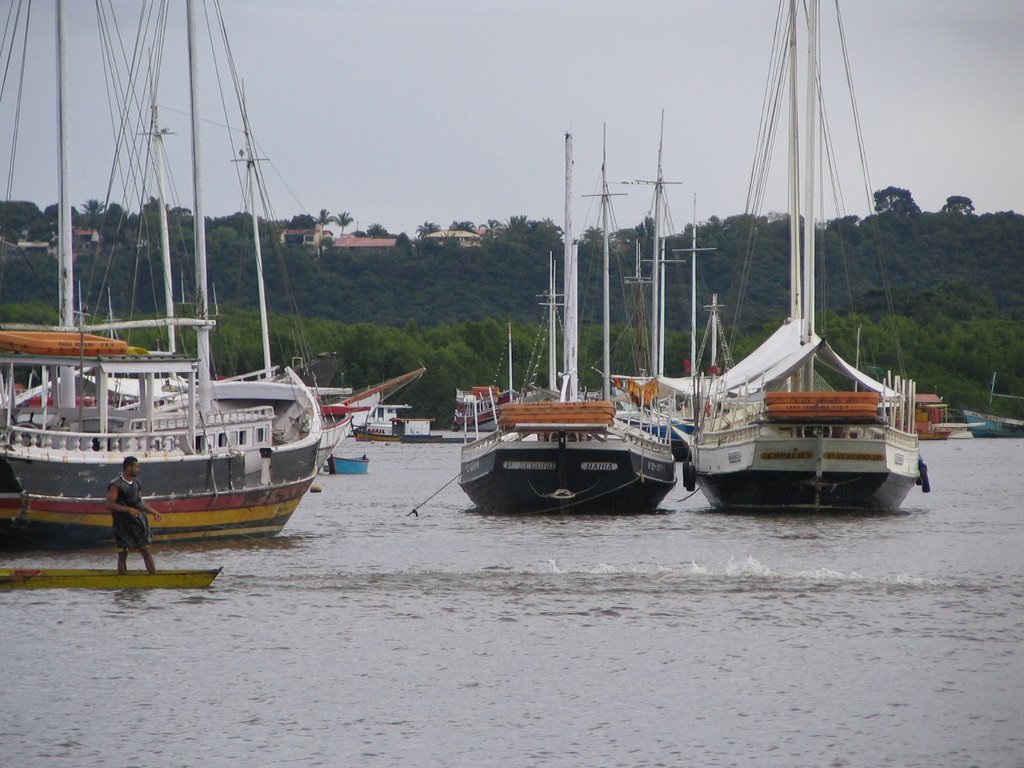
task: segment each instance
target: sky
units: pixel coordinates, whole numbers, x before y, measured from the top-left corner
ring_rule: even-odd
[[[603,132],[614,201],[616,224],[631,227],[651,211],[651,188],[617,182],[655,178],[663,113],[663,163],[674,232],[692,220],[744,212],[777,11],[777,0],[515,0],[222,0],[220,4],[261,157],[274,216],[347,211],[360,229],[375,223],[413,236],[419,224],[498,220],[520,215],[563,223],[565,132],[574,134],[573,226],[598,224],[595,199],[600,172]],[[1024,7],[1016,0],[857,0],[841,6],[872,190],[892,186],[909,189],[922,210],[937,211],[952,194],[970,197],[978,212],[1024,211],[1024,86]],[[13,174],[10,160],[16,100],[16,66],[10,66],[0,103],[0,169],[9,197],[46,205],[57,201],[53,3],[34,0]],[[100,51],[96,5],[116,19],[126,46],[135,34],[140,2],[102,0],[98,3],[68,2],[72,204],[107,197],[114,133]],[[183,3],[172,3],[158,97],[177,204],[192,208],[187,156],[188,112]],[[848,214],[863,216],[870,212],[838,49],[833,2],[822,8],[823,83]],[[205,213],[224,216],[244,208],[231,145],[227,139],[216,71],[208,45],[200,52]],[[764,211],[785,210],[784,151],[778,150]],[[126,203],[116,184],[110,200]]]

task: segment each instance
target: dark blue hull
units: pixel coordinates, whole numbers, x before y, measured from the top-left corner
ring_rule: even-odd
[[[675,484],[674,466],[670,458],[654,458],[625,447],[615,450],[571,446],[561,451],[557,445],[531,444],[529,448],[508,448],[499,446],[479,457],[463,461],[460,485],[480,511],[511,514],[576,513],[630,514],[654,512]]]

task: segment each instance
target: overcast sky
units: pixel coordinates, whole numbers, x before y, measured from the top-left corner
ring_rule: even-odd
[[[504,220],[518,214],[563,221],[563,133],[575,134],[575,226],[597,223],[587,195],[595,190],[600,171],[602,126],[606,124],[609,180],[651,179],[656,171],[660,116],[664,109],[664,177],[679,184],[668,189],[675,231],[691,220],[694,195],[699,219],[743,212],[777,10],[774,0],[225,0],[221,1],[238,71],[244,79],[251,124],[264,155],[271,200],[277,216],[345,210],[363,228],[373,223],[412,234],[425,220],[447,226],[452,220]],[[951,194],[971,197],[978,212],[1024,209],[1024,44],[1024,9],[1019,0],[857,0],[843,5],[843,16],[873,189],[892,185],[909,189],[923,210],[937,211]],[[112,134],[93,3],[69,2],[73,204],[107,196]],[[56,201],[53,3],[34,0],[29,36],[30,49],[11,197],[45,205]],[[187,97],[179,86],[185,75],[183,4],[174,3],[166,45],[159,103],[168,138],[179,205],[192,208],[186,165]],[[207,47],[203,70],[205,198],[206,215],[223,215],[243,208],[225,132],[216,78]],[[837,65],[834,4],[823,1],[823,43],[830,51],[823,76],[849,214],[867,215],[842,67]],[[633,226],[650,210],[650,189],[624,185],[614,205],[619,226]],[[16,77],[11,73],[0,106],[0,169],[7,189]],[[102,1],[114,10],[129,41],[138,18],[138,2]],[[765,210],[785,209],[784,181],[780,174],[765,202]]]

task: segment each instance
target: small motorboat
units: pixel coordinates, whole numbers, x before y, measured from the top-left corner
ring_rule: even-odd
[[[360,458],[351,458],[335,456],[331,456],[328,461],[328,470],[329,474],[364,474],[368,473],[369,458],[365,454]]]

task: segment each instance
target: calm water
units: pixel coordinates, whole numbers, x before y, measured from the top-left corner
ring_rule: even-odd
[[[666,513],[636,518],[506,518],[475,515],[455,482],[410,517],[407,513],[458,473],[458,446],[343,445],[342,453],[371,455],[370,475],[320,477],[321,494],[307,495],[282,537],[271,541],[156,551],[158,567],[225,567],[210,591],[99,592],[51,591],[1,593],[0,766],[266,766],[1024,766],[1024,472],[1024,441],[976,440],[924,445],[934,492],[913,491],[902,514],[865,517],[753,517],[713,515],[680,487],[666,501]],[[113,568],[114,552],[5,554],[4,564]]]

